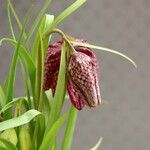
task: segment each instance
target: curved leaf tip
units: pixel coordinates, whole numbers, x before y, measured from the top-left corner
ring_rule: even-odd
[[[95,146],[89,150],[98,150],[102,142],[103,138],[101,137]]]
[[[131,58],[120,52],[115,50],[103,47],[93,45],[86,43],[77,42],[71,41],[71,43],[75,46],[82,46],[90,48],[97,49],[102,51],[106,51],[112,53],[113,53],[122,57],[129,61],[136,69],[137,67],[136,63],[131,59]]]

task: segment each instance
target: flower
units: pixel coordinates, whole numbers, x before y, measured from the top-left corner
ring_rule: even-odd
[[[70,54],[67,64],[67,90],[72,104],[79,110],[81,110],[85,105],[90,107],[94,107],[101,103],[101,99],[98,81],[97,69],[98,65],[97,64],[97,60],[95,55],[92,51],[92,50],[86,47],[77,46],[73,48],[75,48],[76,52]],[[62,40],[48,46],[45,62],[45,66],[44,83],[43,87],[45,91],[46,90],[51,89],[54,95],[55,92],[57,81],[60,63],[61,47],[63,40]],[[76,41],[85,42],[85,40],[78,40]]]

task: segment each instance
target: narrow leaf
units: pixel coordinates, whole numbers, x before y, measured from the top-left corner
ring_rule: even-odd
[[[13,56],[12,63],[11,63],[9,75],[8,80],[7,92],[6,95],[7,99],[7,103],[11,101],[13,96],[13,92],[15,79],[17,64],[19,50],[21,41],[25,28],[25,27],[27,23],[29,15],[25,20],[23,27],[19,36],[18,42],[16,48],[16,49]],[[7,112],[5,117],[7,118],[10,118],[11,114],[11,109],[8,113]]]
[[[32,105],[30,97],[32,97],[30,95],[30,91],[28,81],[28,77],[26,72],[25,67],[22,60],[21,58],[20,62],[22,73],[23,82],[24,88],[25,89],[27,98],[28,104],[31,110]]]
[[[25,48],[22,44],[20,44],[19,53],[19,58],[20,56],[22,60],[24,60],[28,70],[31,83],[32,91],[33,94],[34,92],[35,78],[35,71],[36,69],[34,64],[32,60],[30,55],[28,53]],[[13,46],[17,47],[17,42],[15,40],[8,38],[4,38],[0,40],[0,47],[4,41],[6,41],[13,45]]]
[[[43,34],[44,31],[48,29],[46,28],[49,28],[49,25],[50,27],[54,19],[54,16],[52,15],[46,14],[43,18],[39,27],[38,31],[34,40],[34,42],[33,47],[31,52],[32,54],[33,62],[37,63],[36,62],[37,58],[37,53],[39,46],[40,42],[40,38],[39,33]],[[48,44],[49,38],[49,37],[48,37],[44,39],[44,50],[46,46],[46,49]]]
[[[0,138],[0,147],[2,146],[2,149],[4,148],[5,150],[17,150],[17,147],[15,145],[8,141],[4,139]],[[5,149],[5,148],[6,148],[7,149]],[[1,148],[0,148],[0,149],[1,149]]]
[[[53,138],[57,136],[55,135],[57,135],[60,128],[63,124],[66,119],[68,114],[67,113],[65,114],[58,119],[53,125],[51,129],[50,129],[45,137],[46,138],[44,138],[39,150],[44,150],[48,149],[50,141],[52,141]]]
[[[41,51],[41,43],[39,43],[39,47],[37,53],[37,63],[36,67],[37,65],[36,72],[36,79],[35,94],[35,98],[34,105],[35,103],[35,108],[38,109],[39,105],[40,98],[41,86],[41,82],[42,70],[42,66],[41,61],[42,63],[42,59],[41,56],[42,58],[41,54],[42,56]]]
[[[0,109],[0,114],[4,112],[10,108],[14,106],[14,104],[20,101],[21,100],[25,101],[27,104],[27,100],[23,98],[20,97],[20,98],[15,99],[12,101],[3,106],[1,110]]]
[[[75,127],[76,126],[76,122],[78,111],[77,109],[72,106],[71,106],[67,122],[65,133],[62,144],[62,148],[60,149],[65,150],[70,150],[71,148],[72,141]]]
[[[13,5],[11,0],[8,0],[8,3],[11,9],[12,13],[13,14],[18,25],[20,30],[22,30],[23,27],[19,18],[20,17],[18,17]],[[26,34],[24,30],[23,33],[23,34],[26,39]]]
[[[41,114],[42,113],[36,110],[32,109],[26,112],[22,115],[18,117],[7,120],[0,123],[0,132],[5,130],[11,128],[17,127],[28,123],[37,116]]]
[[[50,115],[49,116],[47,127],[45,133],[46,134],[51,127],[54,122],[56,121],[59,116],[61,111],[61,107],[62,107],[65,96],[66,86],[66,51],[65,42],[62,46],[61,54],[61,58],[59,71],[57,83],[54,99],[52,102],[52,106]]]
[[[100,138],[96,145],[92,148],[89,150],[99,150],[100,145],[101,145],[103,138]]]
[[[71,43],[75,46],[81,46],[90,48],[97,49],[103,51],[105,51],[116,54],[126,59],[133,64],[136,69],[137,67],[137,66],[135,62],[130,58],[122,53],[115,50],[114,50],[107,48],[93,45],[84,43],[71,41]]]
[[[6,98],[3,90],[1,86],[0,87],[0,109],[4,106],[6,102]]]
[[[44,63],[44,56],[43,41],[41,35],[41,33],[39,33],[40,39],[39,48],[38,46],[37,64],[36,73],[36,77],[35,98],[34,102],[35,104],[35,108],[41,111],[42,111],[43,105],[43,79]],[[36,123],[36,128],[38,129],[34,131],[37,131],[33,134],[36,135],[37,141],[37,147],[39,147],[42,141],[45,129],[45,121],[43,125],[43,123],[44,122],[39,119],[38,120]]]
[[[0,134],[0,138],[4,139],[10,142],[16,146],[18,141],[17,133],[15,129],[13,128],[9,129],[8,129],[4,131]]]
[[[33,62],[31,57],[26,50],[26,48],[21,44],[20,43],[19,54],[25,61],[27,65],[29,71],[31,72],[35,70],[35,66]],[[13,47],[14,45],[16,49],[18,43],[14,40],[10,38],[4,38],[0,40],[0,47],[4,41],[6,41],[13,45]]]
[[[45,37],[49,36],[49,33],[63,20],[68,16],[74,12],[76,10],[83,4],[87,1],[85,0],[76,0],[73,4],[66,9],[56,18],[51,26],[44,32],[43,36]]]
[[[37,65],[36,74],[36,92],[35,94],[36,96],[35,105],[37,109],[40,105],[41,106],[43,105],[38,103],[42,103],[43,83],[44,66],[44,60],[45,54],[48,44],[48,42],[49,38],[42,39],[42,34],[47,27],[53,22],[54,16],[49,15],[45,15],[45,16],[42,21],[38,31],[39,31],[37,37],[34,49],[33,54],[33,60],[34,58],[37,64],[36,67]],[[40,108],[39,108],[40,110],[42,109]]]
[[[51,0],[46,0],[44,4],[37,17],[33,23],[32,27],[31,28],[28,35],[27,36],[26,42],[27,41],[28,41],[34,32],[40,21],[47,9],[51,2]]]
[[[8,4],[7,8],[7,12],[9,24],[10,29],[13,39],[16,40],[13,28],[11,19],[10,10],[10,5]]]

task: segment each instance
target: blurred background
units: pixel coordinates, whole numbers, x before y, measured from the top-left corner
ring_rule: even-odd
[[[94,109],[90,109],[86,108],[79,112],[79,119],[78,119],[74,137],[72,150],[89,150],[97,142],[100,137],[104,137],[100,150],[150,150],[150,144],[150,91],[150,45],[150,1],[148,0],[88,0],[88,2],[64,21],[63,21],[59,27],[61,29],[66,33],[79,38],[86,38],[90,43],[118,50],[131,57],[137,64],[139,68],[136,69],[127,61],[113,54],[95,50],[97,54],[100,64],[100,87],[102,98],[109,104],[104,104]],[[34,4],[33,17],[33,21],[43,4],[43,0],[14,0],[15,7],[22,21],[31,4]],[[0,49],[0,85],[5,78],[9,67],[12,54],[12,48],[5,43]],[[0,38],[5,37],[10,35],[7,17],[6,0],[0,0]],[[53,0],[47,12],[56,16],[63,10],[73,2],[73,0]],[[23,91],[20,72],[18,75],[16,85],[16,95],[21,95],[22,91]],[[15,29],[17,29],[15,21],[13,21]]]

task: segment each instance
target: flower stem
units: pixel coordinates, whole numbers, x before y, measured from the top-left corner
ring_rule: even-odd
[[[71,51],[71,53],[75,53],[76,52],[73,46],[70,41],[69,41],[67,37],[61,30],[57,29],[53,29],[50,33],[49,31],[49,35],[53,34],[51,33],[58,33],[61,37],[62,35],[62,37],[66,42],[69,46]],[[45,36],[42,37],[45,38]]]

